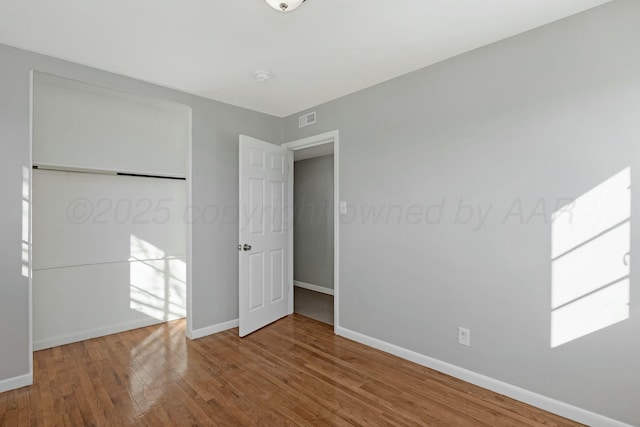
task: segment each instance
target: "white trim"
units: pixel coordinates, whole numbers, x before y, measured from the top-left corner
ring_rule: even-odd
[[[294,286],[297,287],[324,294],[330,295],[334,296],[334,291],[333,289],[311,284],[304,282],[294,280]]]
[[[334,148],[334,333],[337,333],[339,326],[339,280],[340,254],[339,250],[340,246],[340,213],[339,209],[340,203],[340,181],[339,177],[340,165],[340,152],[339,133],[336,129],[333,136]]]
[[[295,151],[300,149],[309,148],[328,143],[335,142],[338,138],[338,130],[334,130],[321,134],[308,137],[290,142],[281,145]]]
[[[192,170],[193,166],[192,158],[193,134],[193,111],[191,106],[189,106],[189,137],[187,152],[187,179],[186,183],[187,197],[187,204],[186,208],[190,213],[191,217],[187,219],[187,236],[186,249],[187,253],[186,266],[186,327],[185,334],[189,339],[193,334],[193,292],[192,288],[193,272],[192,264],[193,252],[192,248],[193,236],[193,224],[194,222],[192,204],[193,206],[193,174]]]
[[[29,347],[28,351],[29,367],[29,374],[30,382],[26,385],[33,384],[33,373],[34,369],[33,358],[34,347],[33,338],[33,252],[32,248],[33,232],[33,128],[34,106],[33,98],[34,94],[34,69],[30,69],[29,76],[29,139],[28,156],[29,178],[29,212],[28,251],[28,308],[29,334],[28,341]]]
[[[539,394],[451,364],[395,345],[342,327],[337,327],[337,334],[346,338],[391,354],[429,368],[503,395],[575,421],[595,427],[633,427],[630,425],[604,416]]]
[[[340,220],[339,207],[340,199],[339,160],[340,156],[339,133],[338,129],[321,134],[312,136],[283,144],[283,146],[290,149],[289,162],[289,218],[293,218],[293,151],[329,143],[334,143],[334,333],[338,334],[339,324],[339,272]],[[290,279],[289,300],[289,309],[290,315],[293,311],[293,250],[289,250],[289,275]],[[289,247],[293,249],[293,233],[290,233],[290,240]]]
[[[291,315],[294,311],[294,292],[293,288],[294,272],[294,224],[295,220],[293,207],[294,203],[294,199],[293,195],[294,191],[294,168],[295,156],[292,149],[287,150],[288,156],[287,162],[288,174],[288,202],[288,208],[287,217],[289,221],[288,238],[288,257],[287,280],[289,284],[288,291],[288,314]],[[288,144],[282,144],[286,147]]]
[[[34,351],[41,350],[77,342],[136,329],[166,323],[166,321],[155,319],[142,319],[108,326],[104,327],[87,330],[45,339],[34,342]]]
[[[30,373],[19,376],[2,380],[0,380],[0,393],[32,385],[33,383],[33,375]]]
[[[231,329],[239,327],[239,319],[229,321],[220,323],[206,327],[194,330],[192,330],[188,338],[192,339],[196,339],[211,335]]]

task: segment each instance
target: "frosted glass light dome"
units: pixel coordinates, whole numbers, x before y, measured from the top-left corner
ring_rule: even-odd
[[[294,10],[300,6],[305,0],[265,0],[271,7],[279,11],[286,12],[290,12]]]

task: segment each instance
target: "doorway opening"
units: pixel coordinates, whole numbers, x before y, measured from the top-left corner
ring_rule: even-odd
[[[333,325],[334,309],[333,247],[334,249],[333,220],[334,203],[333,194],[334,187],[333,178],[333,144],[330,143],[300,150],[294,152],[293,228],[294,242],[293,248],[294,272],[294,312],[328,324]]]
[[[323,134],[284,144],[292,152],[289,158],[290,184],[289,198],[290,216],[292,220],[292,229],[290,235],[290,276],[292,280],[290,298],[290,313],[294,312],[337,327],[338,323],[338,268],[339,224],[338,207],[339,203],[338,182],[338,131]]]

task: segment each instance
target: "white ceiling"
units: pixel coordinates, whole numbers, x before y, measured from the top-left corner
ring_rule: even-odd
[[[279,13],[260,0],[0,0],[0,43],[30,50],[281,117],[291,114],[496,41],[605,3],[611,0],[308,0],[296,11],[286,14]],[[273,79],[259,83],[253,77],[255,70],[269,70]]]

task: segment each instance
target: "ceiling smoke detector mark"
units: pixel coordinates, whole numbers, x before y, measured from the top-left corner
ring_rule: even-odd
[[[262,70],[258,70],[254,74],[255,79],[259,82],[262,82],[270,80],[272,76],[270,72]]]
[[[299,117],[299,128],[301,128],[312,125],[316,123],[316,112],[314,111],[315,112],[308,113]]]

